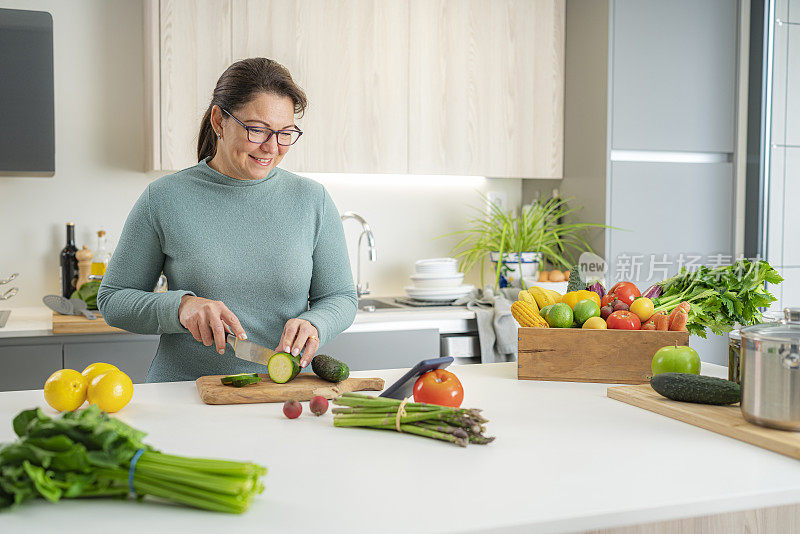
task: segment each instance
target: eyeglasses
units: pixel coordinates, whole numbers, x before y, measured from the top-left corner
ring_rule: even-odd
[[[278,144],[282,146],[289,146],[295,143],[303,133],[302,131],[293,129],[276,131],[266,127],[260,127],[248,126],[243,123],[224,108],[219,108],[226,113],[238,123],[246,130],[249,142],[260,144],[267,142],[275,133]]]

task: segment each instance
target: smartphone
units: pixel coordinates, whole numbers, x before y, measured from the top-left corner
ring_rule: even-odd
[[[437,358],[422,360],[406,373],[397,381],[378,396],[383,397],[401,400],[412,395],[413,391],[413,386],[417,378],[428,371],[445,368],[451,364],[455,359],[450,356]]]

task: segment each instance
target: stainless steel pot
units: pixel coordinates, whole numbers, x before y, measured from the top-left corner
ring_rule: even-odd
[[[749,326],[741,330],[741,379],[742,391],[741,410],[746,420],[759,425],[788,430],[800,430],[800,308],[785,308],[784,313],[785,318],[781,321]]]

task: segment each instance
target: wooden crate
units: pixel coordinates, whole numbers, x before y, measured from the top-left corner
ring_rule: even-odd
[[[541,328],[518,328],[518,379],[633,384],[648,383],[648,376],[652,375],[651,364],[653,355],[659,348],[670,345],[688,345],[689,336],[687,332],[574,329]]]

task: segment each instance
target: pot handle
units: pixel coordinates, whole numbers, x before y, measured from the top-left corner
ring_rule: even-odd
[[[800,324],[800,308],[796,307],[788,307],[783,310],[786,323]]]

